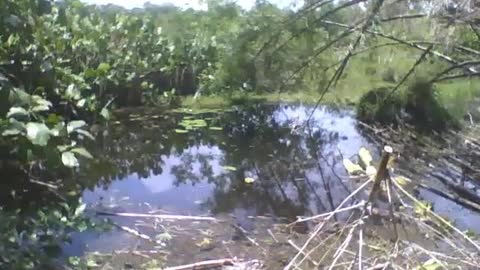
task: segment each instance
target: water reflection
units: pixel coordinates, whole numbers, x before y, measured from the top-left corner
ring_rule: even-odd
[[[286,105],[250,106],[218,115],[196,115],[195,118],[207,119],[208,124],[222,126],[223,130],[216,132],[203,127],[185,134],[178,134],[173,131],[182,115],[168,115],[164,117],[132,117],[129,121],[121,120],[100,135],[94,148],[99,158],[82,172],[82,179],[91,190],[84,193],[84,199],[91,204],[100,204],[105,207],[113,205],[125,211],[140,211],[139,207],[159,208],[185,214],[204,214],[235,213],[239,209],[246,209],[249,215],[268,215],[291,218],[300,215],[308,215],[328,210],[344,198],[348,190],[337,174],[343,174],[340,163],[343,156],[352,156],[365,142],[355,130],[353,117],[347,112],[332,111],[326,108],[315,111],[308,127],[304,125],[310,111],[308,107]],[[244,183],[247,176],[257,180],[252,184]]]

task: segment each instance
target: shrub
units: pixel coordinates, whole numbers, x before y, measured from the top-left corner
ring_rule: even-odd
[[[386,99],[391,90],[390,88],[382,87],[371,90],[366,93],[361,97],[359,102],[357,106],[357,115],[358,119],[364,122],[369,123],[377,122],[383,124],[397,124],[403,107],[403,103],[401,97],[395,94],[391,95],[388,99]]]

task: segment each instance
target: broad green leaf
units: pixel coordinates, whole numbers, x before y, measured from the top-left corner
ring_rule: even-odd
[[[8,112],[7,114],[7,118],[17,115],[25,116],[29,114],[24,108],[20,107],[11,107]]]
[[[86,125],[86,122],[82,120],[76,120],[69,122],[67,125],[67,132],[70,133]]]
[[[78,161],[74,154],[71,152],[63,152],[62,155],[61,160],[62,158],[62,163],[66,166],[71,168],[74,167],[78,167],[79,165]]]
[[[361,166],[357,164],[355,164],[351,161],[348,159],[344,159],[343,162],[343,164],[345,168],[350,175],[357,175],[363,173],[363,170]]]
[[[363,168],[366,168],[371,165],[371,163],[373,159],[370,153],[366,148],[362,147],[359,151],[358,154],[360,158],[360,162]]]
[[[27,137],[33,144],[42,146],[46,146],[50,137],[50,130],[44,123],[28,122],[26,126],[27,133]]]
[[[110,69],[110,65],[107,63],[100,63],[97,68],[97,73],[102,76],[106,74]]]
[[[82,156],[86,158],[93,159],[93,157],[85,148],[79,147],[80,148],[76,148],[69,150],[72,152]]]

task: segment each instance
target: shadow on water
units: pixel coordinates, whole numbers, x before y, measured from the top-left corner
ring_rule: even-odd
[[[343,157],[351,157],[366,142],[357,131],[351,113],[325,108],[314,111],[309,127],[304,126],[311,109],[307,107],[295,105],[257,105],[218,114],[199,114],[191,115],[169,114],[140,116],[134,114],[118,121],[98,134],[93,153],[97,158],[80,172],[82,182],[88,187],[83,196],[85,202],[97,209],[106,208],[117,211],[135,212],[162,211],[178,214],[208,215],[231,214],[241,226],[248,229],[252,227],[249,216],[269,216],[275,219],[291,221],[298,216],[305,216],[332,210],[349,192],[350,187],[340,179],[345,175],[342,163]],[[183,119],[203,119],[209,125],[191,129],[188,133],[176,133],[174,129],[181,129],[179,122]],[[74,254],[82,253],[84,248],[74,242],[70,251]],[[246,183],[245,178],[254,178],[254,183]],[[80,236],[74,237],[81,242],[88,242]]]

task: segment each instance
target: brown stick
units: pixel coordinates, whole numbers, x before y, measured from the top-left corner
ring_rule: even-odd
[[[370,193],[368,200],[368,202],[371,202],[377,194],[380,189],[380,187],[382,180],[386,179],[387,175],[388,175],[387,166],[390,156],[393,152],[393,149],[389,146],[385,146],[381,160],[378,166],[376,176],[375,174],[374,184]]]

